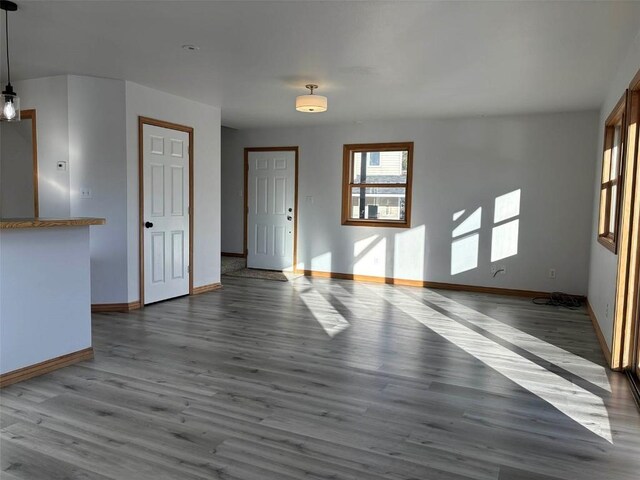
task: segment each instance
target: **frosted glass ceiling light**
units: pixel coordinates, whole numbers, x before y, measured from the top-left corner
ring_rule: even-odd
[[[17,11],[17,6],[14,2],[6,0],[0,0],[0,9],[5,10],[5,22],[7,65],[8,82],[1,94],[2,102],[2,110],[0,110],[0,121],[20,121],[20,100],[14,91],[10,81],[9,45],[8,22],[8,11]]]
[[[327,97],[318,95],[314,95],[313,90],[318,88],[318,86],[313,84],[307,84],[306,87],[310,90],[310,94],[306,95],[301,95],[296,97],[296,110],[301,112],[312,113],[327,112]]]

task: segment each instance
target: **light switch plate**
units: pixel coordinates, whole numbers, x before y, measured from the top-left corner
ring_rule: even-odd
[[[86,199],[91,198],[92,198],[92,193],[91,189],[85,187],[80,189],[80,198]]]

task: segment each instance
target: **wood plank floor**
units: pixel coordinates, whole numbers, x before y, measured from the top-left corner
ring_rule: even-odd
[[[223,277],[223,290],[161,303],[127,314],[93,314],[95,359],[3,389],[0,393],[0,455],[2,479],[262,479],[362,479],[595,480],[640,478],[640,418],[623,376],[608,372],[586,312],[533,305],[528,299],[308,278],[285,282]]]

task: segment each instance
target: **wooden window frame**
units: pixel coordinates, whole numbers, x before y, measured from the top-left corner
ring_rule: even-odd
[[[353,226],[380,227],[411,228],[412,171],[414,142],[396,142],[389,143],[345,144],[343,148],[343,179],[342,202],[342,225]],[[407,151],[407,168],[406,183],[387,183],[383,184],[373,183],[352,183],[352,159],[353,153],[380,152],[384,151]],[[351,201],[351,188],[405,188],[405,220],[393,220],[355,219],[350,217]]]
[[[602,163],[598,228],[598,242],[617,255],[620,223],[620,218],[622,194],[622,187],[624,183],[623,174],[626,155],[626,109],[627,91],[618,102],[605,122],[605,128]],[[611,153],[613,145],[615,128],[620,124],[620,144],[618,149],[617,174],[614,180],[604,180],[610,177],[611,170]],[[616,189],[615,199],[616,203],[614,223],[614,231],[610,231],[611,215],[612,189],[615,185]],[[608,166],[609,172],[604,171]]]
[[[638,71],[629,86],[627,97],[625,152],[625,167],[623,195],[621,210],[618,261],[618,272],[616,282],[616,291],[611,354],[611,369],[616,370],[630,369],[635,361],[634,342],[637,333],[640,304],[640,71]]]

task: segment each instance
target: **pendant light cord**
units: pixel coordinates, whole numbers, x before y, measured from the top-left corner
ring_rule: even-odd
[[[10,84],[10,71],[9,50],[9,44],[8,23],[8,12],[9,11],[5,10],[5,24],[6,46],[7,63],[8,81],[9,86]]]

